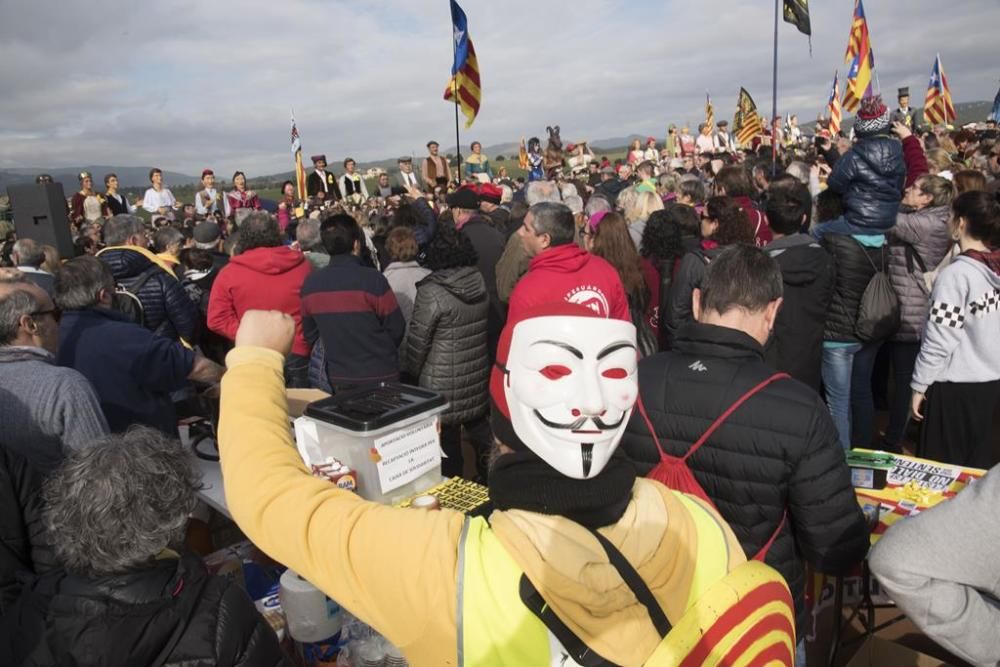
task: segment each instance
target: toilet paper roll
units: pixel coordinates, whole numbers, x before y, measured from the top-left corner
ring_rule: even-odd
[[[340,606],[315,587],[289,568],[280,578],[279,598],[286,618],[288,632],[292,639],[301,642],[318,642],[334,636],[342,629],[343,617]]]

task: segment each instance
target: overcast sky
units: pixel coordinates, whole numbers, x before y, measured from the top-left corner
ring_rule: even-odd
[[[306,155],[324,151],[332,160],[348,154],[362,160],[423,153],[427,139],[454,145],[454,111],[441,98],[452,62],[448,0],[252,0],[39,2],[35,0],[0,0],[0,168],[93,165],[152,166],[194,174],[209,165],[224,175],[239,167],[252,176],[291,170],[289,115],[293,106]],[[668,122],[696,124],[703,116],[705,90],[711,91],[717,117],[732,118],[738,88],[745,85],[765,113],[770,109],[773,6],[768,0],[575,0],[571,3],[548,0],[463,1],[478,55],[484,91],[480,114],[471,130],[463,129],[462,144],[477,138],[486,145],[544,133],[545,125],[559,124],[566,142],[639,133],[663,137]],[[935,52],[940,52],[956,102],[992,99],[998,85],[996,30],[1000,23],[998,0],[866,0],[881,88],[894,105],[897,85],[910,85],[915,105],[921,106]],[[789,24],[780,25],[779,113],[796,112],[802,121],[813,119],[825,104],[835,68],[841,72],[854,0],[813,0],[812,57],[805,37]]]

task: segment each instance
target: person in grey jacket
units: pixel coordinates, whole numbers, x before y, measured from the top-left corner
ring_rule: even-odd
[[[1000,515],[995,511],[1000,503],[1000,465],[953,498],[917,515],[894,524],[876,544],[869,556],[870,569],[897,606],[926,634],[956,656],[975,665],[998,665],[1000,659],[1000,595],[1000,559],[995,558],[1000,542]]]
[[[416,259],[419,249],[412,229],[407,227],[396,227],[386,237],[386,251],[390,260],[383,273],[396,297],[401,312],[408,326],[410,321],[417,290],[416,284],[432,272],[428,269],[420,266]]]
[[[441,445],[446,457],[441,466],[445,476],[461,476],[463,469],[461,433],[464,426],[477,452],[477,474],[485,481],[487,469],[486,460],[493,440],[488,421],[488,386],[490,369],[487,352],[487,326],[489,298],[484,278],[476,267],[477,254],[468,237],[450,228],[441,227],[426,249],[426,264],[433,272],[417,284],[417,291],[405,346],[403,369],[419,381],[420,386],[442,393],[449,400],[449,408],[442,414]]]
[[[911,383],[912,390],[911,409],[915,420],[925,421],[917,451],[918,456],[963,466],[990,468],[996,461],[992,454],[992,427],[994,410],[1000,398],[1000,358],[996,337],[1000,329],[1000,201],[995,194],[971,190],[959,196],[953,203],[952,229],[962,253],[938,275],[930,299],[931,305]]]
[[[894,386],[899,388],[890,406],[890,416],[882,447],[890,451],[901,452],[900,443],[904,436],[909,414],[909,393],[905,390],[909,385],[920,346],[920,340],[929,307],[929,289],[924,278],[925,272],[934,270],[946,255],[952,242],[948,223],[955,192],[951,182],[939,176],[926,175],[917,179],[905,192],[902,204],[908,209],[898,214],[896,225],[887,232],[889,244],[889,275],[900,304],[900,326],[890,339],[889,346],[894,377]]]
[[[0,433],[7,448],[23,457],[40,473],[46,473],[55,468],[70,450],[88,447],[94,439],[108,433],[108,426],[94,388],[84,376],[76,370],[55,365],[59,339],[58,311],[48,293],[22,275],[17,274],[12,277],[0,279]]]

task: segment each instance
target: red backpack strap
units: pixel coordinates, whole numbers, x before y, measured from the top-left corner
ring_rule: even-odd
[[[749,390],[741,396],[726,410],[720,415],[716,419],[695,443],[691,447],[681,460],[685,461],[705,443],[708,439],[728,418],[733,413],[745,402],[756,394],[775,381],[782,379],[789,379],[791,376],[783,372],[779,372],[771,376]]]
[[[659,453],[661,461],[675,458],[666,454],[656,434],[656,432],[650,419],[645,409],[641,396],[637,397],[636,406],[640,414],[646,425],[650,435]]]
[[[758,553],[754,556],[752,560],[763,562],[772,546],[783,529],[787,519],[788,511],[786,506],[783,512],[782,517],[775,531]]]

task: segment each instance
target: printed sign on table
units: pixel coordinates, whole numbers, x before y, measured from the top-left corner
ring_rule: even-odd
[[[427,473],[440,465],[441,456],[435,419],[430,422],[404,429],[374,440],[374,445],[381,459],[376,465],[382,494],[387,494]]]

